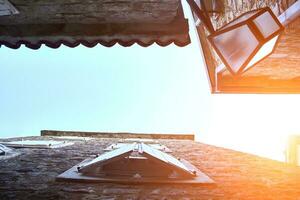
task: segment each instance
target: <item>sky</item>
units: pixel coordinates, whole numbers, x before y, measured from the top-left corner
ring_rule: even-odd
[[[24,47],[17,50],[13,50],[5,48],[0,49],[2,64],[0,70],[1,112],[0,116],[1,126],[1,136],[38,134],[41,129],[101,131],[159,132],[191,132],[202,127],[203,120],[200,113],[207,112],[208,99],[202,96],[203,92],[209,95],[208,88],[202,84],[199,75],[206,79],[205,75],[199,71],[199,62],[193,46],[182,48],[171,46],[163,48],[156,45],[146,48],[135,45],[129,48],[117,46],[110,48],[99,46],[95,48],[78,47],[74,48],[62,47],[58,49],[42,48],[38,51],[28,49]]]
[[[41,130],[47,129],[60,130],[121,132],[156,133],[195,133],[197,141],[237,150],[283,161],[285,145],[288,135],[300,133],[299,117],[300,109],[300,95],[263,95],[211,94],[200,49],[193,29],[190,31],[192,43],[184,48],[173,45],[166,47],[155,45],[146,48],[135,45],[128,48],[117,45],[109,48],[99,45],[93,48],[88,48],[81,46],[74,48],[62,47],[55,49],[43,47],[37,51],[22,47],[16,51],[5,47],[0,47],[0,138],[19,136],[39,135]]]

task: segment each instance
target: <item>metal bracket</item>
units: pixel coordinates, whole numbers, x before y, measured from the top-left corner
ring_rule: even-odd
[[[209,17],[208,13],[204,11],[206,10],[204,5],[201,1],[201,3],[203,6],[205,10],[203,10],[198,6],[194,0],[187,0],[187,1],[190,6],[192,10],[197,16],[204,24],[210,33],[211,34],[215,32],[214,28]]]

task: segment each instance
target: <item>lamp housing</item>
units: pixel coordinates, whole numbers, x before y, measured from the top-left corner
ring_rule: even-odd
[[[255,10],[245,13],[208,36],[208,38],[216,52],[223,62],[228,70],[234,75],[241,75],[260,61],[265,58],[273,52],[277,44],[279,38],[284,29],[284,28],[270,8],[266,7],[261,9]]]

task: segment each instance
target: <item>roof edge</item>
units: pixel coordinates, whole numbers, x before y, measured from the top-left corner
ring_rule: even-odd
[[[194,141],[195,139],[195,135],[193,134],[171,134],[151,133],[140,133],[120,132],[95,132],[75,131],[69,131],[49,130],[41,130],[41,136],[72,136],[85,137],[106,138],[119,138],[123,139],[130,138],[151,139],[164,139],[185,140],[190,140]]]

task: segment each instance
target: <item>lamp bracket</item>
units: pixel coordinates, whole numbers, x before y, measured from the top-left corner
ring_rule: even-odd
[[[204,3],[200,0],[201,6],[202,4],[203,9],[198,6],[194,0],[187,0],[188,3],[192,10],[202,22],[203,22],[207,29],[210,33],[211,34],[215,32],[214,28],[209,17],[208,12],[207,14],[206,9]]]

